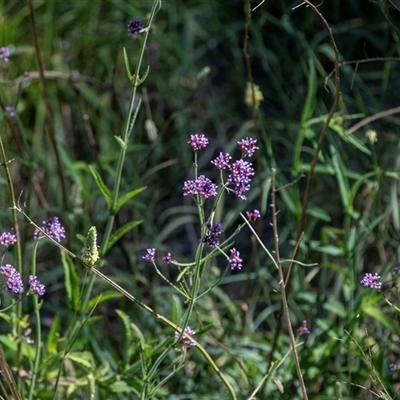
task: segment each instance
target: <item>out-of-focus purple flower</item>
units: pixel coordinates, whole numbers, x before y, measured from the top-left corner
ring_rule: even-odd
[[[17,241],[17,237],[13,234],[9,232],[3,232],[0,236],[0,244],[6,247],[7,247],[16,243]]]
[[[301,325],[297,330],[298,335],[300,336],[304,334],[309,334],[310,332],[307,326],[307,322],[308,321],[304,320]]]
[[[5,62],[9,62],[10,50],[8,46],[5,46],[0,48],[0,59],[3,59]]]
[[[189,348],[195,346],[196,344],[193,339],[192,339],[185,335],[195,336],[195,331],[193,330],[188,326],[184,329],[184,333],[181,338],[181,341],[186,348]],[[176,331],[175,332],[175,338],[178,339],[180,335],[180,333]]]
[[[143,259],[154,262],[155,256],[155,248],[148,248],[147,250],[146,248],[147,254],[142,257]]]
[[[254,170],[251,163],[243,160],[239,160],[235,162],[230,166],[230,175],[229,175],[226,183],[235,185],[233,191],[235,195],[243,200],[246,200],[244,193],[250,189],[251,176],[255,174]]]
[[[236,269],[240,270],[242,268],[242,264],[243,260],[238,256],[240,256],[240,252],[235,249],[237,248],[233,248],[231,249],[230,250],[231,255],[230,253],[229,261],[231,269]]]
[[[16,294],[20,293],[23,287],[23,285],[19,272],[10,264],[6,264],[5,266],[1,266],[0,269],[0,274],[4,277],[0,280],[2,281],[1,286],[5,285],[6,289],[11,291]]]
[[[5,108],[7,113],[10,117],[14,117],[15,115],[15,111],[14,107],[10,106],[6,106]]]
[[[377,289],[381,289],[382,284],[383,283],[379,282],[380,277],[376,272],[375,275],[374,275],[370,273],[366,273],[362,280],[359,282],[365,287],[373,288]]]
[[[24,71],[23,75],[25,79],[26,78],[29,78],[30,76],[30,72],[28,71]]]
[[[390,364],[389,365],[389,370],[393,372],[396,370],[396,364],[392,363]]]
[[[397,266],[393,268],[393,274],[395,275],[399,274],[400,271],[399,266]]]
[[[243,156],[244,157],[248,157],[252,156],[257,149],[259,149],[260,148],[256,146],[257,140],[258,139],[246,138],[241,140],[238,143],[242,150]]]
[[[201,149],[206,147],[208,144],[208,140],[205,136],[204,134],[195,134],[190,136],[190,141],[189,139],[188,144],[192,147],[194,151],[197,151]]]
[[[259,210],[256,209],[252,212],[247,211],[246,214],[247,217],[249,221],[254,222],[259,218],[261,217]]]
[[[145,28],[144,27],[141,23],[141,22],[140,18],[136,17],[134,20],[130,20],[127,26],[128,30],[128,36],[130,36],[138,34],[144,31]]]
[[[51,217],[43,222],[41,228],[45,233],[53,239],[59,242],[66,237],[65,234],[65,229],[61,224],[57,216],[54,217]],[[45,236],[37,229],[35,229],[34,234],[34,238],[35,240],[39,239]]]
[[[200,241],[203,243],[207,244],[211,247],[215,247],[219,245],[220,241],[219,241],[218,237],[223,231],[223,227],[221,223],[217,223],[212,226],[210,223],[206,223],[206,228],[207,226],[208,233],[204,235]]]
[[[221,151],[219,155],[213,160],[210,162],[218,168],[222,170],[223,170],[229,167],[229,163],[232,157],[227,153],[224,155]]]
[[[203,199],[213,196],[217,196],[217,185],[213,184],[211,180],[207,178],[204,175],[200,175],[196,180],[189,180],[184,183],[183,192],[184,190],[184,196],[191,195],[199,195]]]
[[[45,292],[45,285],[40,283],[36,276],[29,275],[29,282],[30,288],[28,293],[30,294],[34,294],[42,296]]]
[[[172,262],[172,258],[171,253],[167,253],[167,255],[162,258],[164,262],[168,264]]]

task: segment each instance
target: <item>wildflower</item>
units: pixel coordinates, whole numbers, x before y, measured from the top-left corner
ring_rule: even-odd
[[[5,108],[7,113],[10,117],[14,117],[15,115],[15,111],[14,107],[10,106],[6,106]]]
[[[5,266],[1,266],[0,269],[0,274],[3,278],[1,280],[1,285],[5,285],[6,289],[11,291],[16,294],[20,293],[23,287],[23,284],[21,279],[20,274],[11,264],[6,264]]]
[[[98,249],[97,244],[97,234],[96,227],[92,226],[89,230],[87,235],[85,239],[84,246],[82,250],[82,261],[86,264],[90,266],[92,266],[98,261],[99,257]]]
[[[143,259],[154,262],[155,252],[155,248],[148,248],[147,250],[146,248],[147,254],[141,257],[143,258]]]
[[[2,59],[6,62],[8,62],[9,61],[10,51],[9,47],[5,46],[0,48],[0,59]]]
[[[188,338],[185,334],[192,336],[195,335],[195,331],[193,330],[188,326],[184,329],[184,333],[181,338],[181,341],[187,349],[188,348],[195,346],[195,344],[194,340],[189,337]],[[175,337],[177,340],[180,336],[180,333],[176,331],[175,332]]]
[[[247,211],[246,214],[247,217],[249,221],[254,222],[259,218],[261,217],[259,210],[256,209],[252,212]]]
[[[17,239],[15,235],[9,232],[3,232],[0,236],[0,244],[4,246],[5,247],[7,247],[16,243],[17,241]]]
[[[141,22],[140,18],[136,17],[134,20],[130,20],[128,24],[127,23],[128,32],[128,36],[136,35],[137,34],[142,33],[145,29]]]
[[[45,292],[45,285],[40,283],[37,278],[36,276],[29,275],[29,282],[30,288],[28,293],[30,294],[34,294],[42,296]]]
[[[243,155],[243,157],[248,157],[252,156],[257,149],[260,147],[256,146],[257,140],[258,139],[246,138],[241,140],[238,143],[242,151]]]
[[[379,282],[380,277],[376,272],[374,276],[370,273],[366,273],[364,277],[364,278],[359,282],[365,286],[363,287],[368,287],[377,289],[381,289],[382,284],[383,283]]]
[[[168,264],[172,262],[172,258],[171,253],[167,253],[167,255],[162,258],[164,262]]]
[[[225,156],[221,151],[218,157],[217,157],[213,160],[210,162],[218,168],[222,170],[223,170],[229,167],[229,162],[232,157],[231,157],[227,152]]]
[[[304,334],[309,334],[310,332],[307,326],[307,322],[308,321],[304,320],[301,325],[297,330],[298,335],[300,336]]]
[[[396,364],[392,363],[389,365],[389,370],[393,372],[396,370]]]
[[[205,199],[212,196],[216,196],[217,192],[217,185],[213,184],[211,180],[207,178],[203,175],[200,175],[195,181],[189,180],[184,183],[183,192],[184,190],[184,196],[191,195],[199,195],[203,199]]]
[[[378,133],[374,130],[367,130],[367,132],[365,134],[370,143],[371,144],[372,144],[378,141],[377,134]]]
[[[30,72],[28,71],[24,71],[23,76],[25,78],[30,78]]]
[[[253,105],[256,109],[258,108],[260,103],[264,100],[263,95],[259,87],[259,86],[253,84],[249,82],[247,82],[247,86],[246,86],[244,102],[249,107],[253,107]],[[254,99],[253,96],[253,91],[254,93]]]
[[[243,260],[239,257],[241,253],[234,248],[233,248],[231,249],[230,250],[230,254],[231,253],[228,261],[230,265],[232,270],[235,269],[239,269],[239,271],[242,267],[242,262]]]
[[[61,224],[58,218],[59,217],[54,216],[42,222],[41,230],[53,239],[59,242],[66,237],[65,234],[65,229]],[[35,240],[39,239],[44,236],[43,235],[38,229],[35,229],[34,236]]]
[[[397,267],[394,267],[392,273],[395,275],[399,274],[400,270],[399,266],[395,266]]]
[[[250,162],[241,160],[237,160],[230,168],[230,174],[227,180],[227,184],[234,184],[235,186],[233,190],[235,195],[243,200],[247,200],[243,193],[250,189],[251,176],[255,174],[254,170]]]
[[[209,233],[204,235],[201,240],[202,243],[206,243],[207,244],[211,247],[215,247],[219,245],[220,241],[219,242],[218,236],[223,232],[223,228],[221,223],[216,223],[213,227],[210,223],[206,223],[206,227]]]
[[[192,147],[194,151],[197,151],[201,149],[206,147],[208,144],[208,140],[205,136],[204,134],[195,134],[190,136],[190,141],[189,139],[188,144]]]

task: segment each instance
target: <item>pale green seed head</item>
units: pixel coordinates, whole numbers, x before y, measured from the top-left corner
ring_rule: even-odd
[[[82,259],[84,263],[90,266],[92,266],[98,261],[99,257],[98,249],[97,244],[97,234],[96,227],[92,226],[89,230],[85,240],[84,246],[82,250]]]

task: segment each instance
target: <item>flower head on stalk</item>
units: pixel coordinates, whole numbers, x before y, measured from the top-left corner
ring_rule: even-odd
[[[23,288],[23,285],[20,274],[10,263],[0,267],[0,284],[3,288],[5,286],[6,290],[9,290],[17,294],[21,292]]]
[[[235,195],[243,200],[246,200],[246,196],[243,194],[248,191],[250,187],[251,178],[255,173],[251,163],[243,160],[239,160],[235,162],[230,166],[230,175],[229,175],[226,183],[235,185],[233,191]]]
[[[188,144],[192,147],[194,151],[197,151],[201,149],[206,147],[208,144],[208,140],[205,136],[204,134],[195,134],[190,136],[190,141],[189,139]]]
[[[0,59],[2,59],[6,62],[9,62],[10,50],[8,46],[4,46],[0,48]]]
[[[59,242],[66,237],[65,234],[65,229],[61,224],[57,216],[48,219],[44,221],[40,229],[53,239]],[[40,230],[36,229],[35,228],[34,237],[35,240],[39,239],[44,236]]]
[[[15,235],[9,232],[3,232],[0,236],[0,244],[4,246],[5,247],[7,247],[16,243],[17,241],[17,239]]]
[[[213,184],[211,180],[206,178],[203,174],[195,180],[189,180],[184,183],[183,192],[184,190],[184,196],[191,195],[191,196],[195,195],[199,195],[201,199],[206,199],[212,196],[217,196],[217,185]]]
[[[141,22],[140,18],[136,17],[134,20],[130,20],[127,26],[128,30],[128,36],[136,35],[143,32],[145,29],[145,28],[141,23]]]
[[[36,276],[29,275],[29,282],[30,288],[28,294],[34,294],[38,295],[43,296],[45,292],[45,285],[40,283]]]
[[[189,337],[185,335],[186,334],[192,336],[196,335],[195,334],[195,331],[193,330],[188,326],[184,329],[184,333],[181,338],[181,341],[183,345],[187,348],[189,348],[195,346],[195,342]],[[180,333],[176,331],[175,332],[175,337],[177,340],[180,336]]]
[[[213,160],[210,162],[214,165],[218,168],[218,169],[223,170],[228,168],[230,164],[229,163],[232,157],[227,153],[224,155],[221,151],[219,155]]]
[[[249,221],[254,222],[259,218],[261,217],[259,210],[256,209],[252,212],[247,211],[246,214],[247,217]]]
[[[248,157],[252,156],[259,147],[256,146],[257,140],[258,139],[246,138],[239,141],[238,142],[239,145],[242,151],[243,157]]]
[[[301,325],[297,330],[297,332],[299,336],[305,334],[309,334],[310,332],[307,326],[307,322],[308,321],[304,320]]]
[[[373,288],[377,289],[381,289],[382,283],[379,281],[380,277],[376,272],[375,275],[374,275],[370,273],[366,273],[362,280],[359,282],[365,287]]]
[[[156,249],[154,248],[149,248],[145,250],[148,251],[146,252],[148,253],[141,257],[145,260],[154,262],[155,258],[155,253]]]
[[[172,263],[172,257],[170,252],[168,253],[167,254],[167,255],[162,258],[164,262],[168,264]]]
[[[240,252],[235,249],[237,248],[231,248],[230,251],[229,263],[232,270],[234,269],[238,269],[239,271],[242,267],[242,263],[243,261],[240,257]]]
[[[217,223],[213,225],[210,225],[212,224],[208,222],[207,221],[206,226],[208,233],[204,235],[200,241],[203,243],[207,244],[211,247],[215,247],[219,245],[220,243],[218,236],[223,232],[223,228],[221,223]]]

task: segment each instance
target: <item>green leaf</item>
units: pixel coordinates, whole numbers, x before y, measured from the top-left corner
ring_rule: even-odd
[[[179,324],[179,321],[181,317],[182,313],[181,305],[179,299],[176,295],[172,295],[172,312],[171,321],[175,323],[175,324]]]
[[[93,359],[92,353],[88,351],[81,351],[77,352],[72,352],[70,353],[65,357],[77,363],[91,371],[93,371],[95,367],[95,365]]]
[[[124,141],[118,136],[114,136],[115,139],[118,143],[122,149],[126,149],[127,146],[126,145]]]
[[[363,312],[368,315],[375,319],[383,325],[393,333],[396,333],[396,330],[394,326],[394,321],[381,311],[381,310],[374,306],[370,305],[365,305],[362,309]]]
[[[57,352],[60,326],[60,317],[58,313],[57,313],[54,318],[49,332],[47,338],[47,352],[50,354],[56,354]]]
[[[116,213],[128,200],[136,196],[140,193],[146,189],[146,187],[142,187],[131,191],[127,193],[119,199],[115,207],[114,213],[115,212]]]
[[[89,301],[86,308],[82,311],[85,313],[87,312],[96,305],[108,300],[123,297],[121,293],[113,291],[107,291],[101,293]]]
[[[125,234],[141,223],[143,221],[133,221],[126,224],[113,233],[110,238],[107,247],[106,252],[108,252],[119,239]]]
[[[344,171],[346,171],[346,168],[340,156],[338,151],[332,146],[330,146],[330,150],[332,155],[333,166],[335,170],[336,176],[338,183],[342,201],[343,205],[348,213],[351,209],[353,204],[348,204],[348,200],[350,191],[349,183],[347,178],[344,174]]]
[[[128,58],[127,52],[125,47],[124,46],[123,51],[124,60],[127,76],[130,81],[132,81],[132,75],[130,71],[129,59]]]
[[[324,221],[329,222],[331,221],[331,218],[327,212],[323,209],[317,206],[313,205],[308,208],[307,213],[308,214],[316,218]]]
[[[95,180],[98,187],[103,195],[105,199],[109,209],[111,209],[112,201],[111,195],[107,187],[98,173],[94,168],[93,166],[89,165],[89,168]]]
[[[126,342],[129,346],[130,345],[133,339],[133,335],[131,327],[131,321],[129,317],[124,311],[117,309],[115,311],[120,318],[123,324],[126,338]]]
[[[79,278],[77,274],[74,266],[71,259],[65,252],[61,252],[61,259],[64,270],[65,280],[65,285],[67,293],[68,304],[71,309],[75,311],[78,309],[79,299]]]

